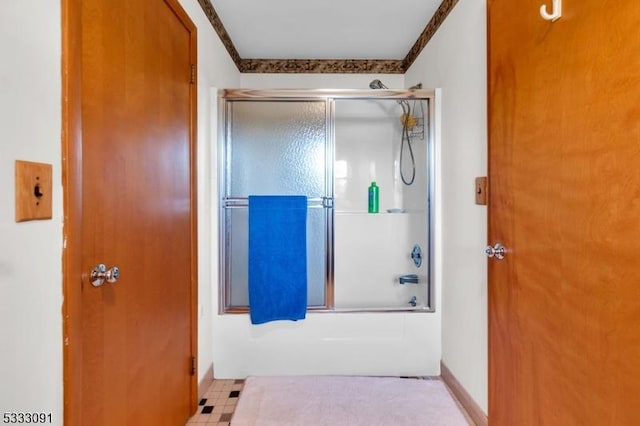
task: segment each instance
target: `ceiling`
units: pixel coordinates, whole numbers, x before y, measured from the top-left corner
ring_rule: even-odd
[[[198,0],[241,72],[380,72],[403,73],[413,61],[458,0],[396,0],[390,1],[356,0]]]

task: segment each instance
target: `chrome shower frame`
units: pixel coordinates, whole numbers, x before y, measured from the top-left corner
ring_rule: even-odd
[[[223,218],[229,201],[224,199],[226,181],[220,171],[226,170],[224,147],[228,132],[226,127],[228,110],[226,101],[249,100],[274,101],[300,100],[315,101],[324,100],[327,104],[327,157],[334,163],[335,129],[334,117],[336,100],[395,100],[401,104],[414,100],[427,102],[427,114],[425,126],[426,131],[428,177],[427,212],[429,254],[423,260],[427,269],[428,283],[426,308],[421,308],[419,312],[435,312],[436,307],[434,259],[435,251],[435,214],[436,168],[435,129],[436,91],[431,89],[422,89],[420,84],[408,89],[353,90],[349,89],[222,89],[218,90],[218,154],[217,175],[219,176],[217,196],[218,224],[220,239],[226,232]],[[334,309],[333,243],[334,223],[333,199],[334,193],[334,174],[332,168],[325,182],[327,193],[331,196],[321,202],[329,211],[327,235],[328,248],[327,252],[325,294],[325,306],[308,309],[313,312],[381,312],[376,309]],[[226,304],[229,291],[224,285],[218,285],[219,313],[246,313],[247,309],[227,308]],[[225,283],[225,264],[226,252],[229,248],[221,243],[219,253],[219,283]],[[385,309],[384,312],[397,311],[394,309]],[[397,309],[399,313],[407,309]]]

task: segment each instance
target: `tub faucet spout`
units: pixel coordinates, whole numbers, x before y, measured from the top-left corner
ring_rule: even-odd
[[[407,275],[403,275],[399,277],[399,283],[402,284],[410,283],[411,284],[418,284],[418,276],[414,274],[411,274]]]

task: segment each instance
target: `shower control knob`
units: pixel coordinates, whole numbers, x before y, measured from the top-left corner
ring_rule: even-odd
[[[422,252],[420,247],[417,243],[413,248],[411,253],[411,257],[416,267],[420,267],[422,262]]]
[[[498,243],[496,243],[493,247],[489,245],[485,249],[485,253],[487,257],[491,258],[495,257],[498,261],[504,259],[506,253],[506,249],[502,244]]]

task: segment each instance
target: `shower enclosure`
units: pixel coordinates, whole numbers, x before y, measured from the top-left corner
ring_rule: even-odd
[[[429,90],[377,90],[373,91],[337,90],[221,90],[219,94],[220,128],[219,158],[220,240],[220,313],[248,312],[248,196],[253,195],[304,195],[308,197],[307,247],[308,281],[308,312],[404,311],[411,312],[432,312],[434,308],[431,262],[432,257],[433,139],[433,112],[434,92]],[[367,213],[367,187],[374,181],[380,189],[379,213]]]

